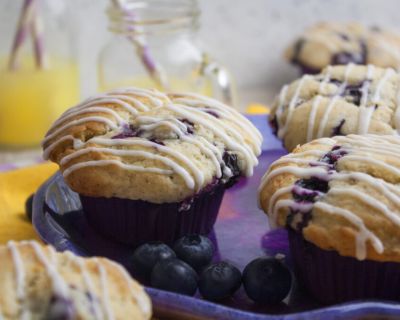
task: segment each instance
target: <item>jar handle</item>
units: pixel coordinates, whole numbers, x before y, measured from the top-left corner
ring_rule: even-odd
[[[236,107],[237,100],[235,87],[233,79],[231,75],[227,69],[216,62],[210,60],[207,54],[203,54],[202,67],[202,72],[206,77],[210,79],[212,84],[213,96],[226,104],[231,106]]]

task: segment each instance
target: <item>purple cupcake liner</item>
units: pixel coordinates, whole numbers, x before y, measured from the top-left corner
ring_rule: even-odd
[[[212,228],[215,223],[225,190],[225,185],[216,185],[211,190],[208,188],[192,198],[189,204],[186,202],[181,202],[158,204],[140,200],[133,200],[116,198],[90,197],[80,195],[83,210],[87,218],[89,224],[97,231],[105,236],[126,244],[137,246],[149,241],[160,241],[171,244],[177,239],[188,234],[199,234],[208,235],[212,230]]]
[[[368,260],[360,261],[355,258],[342,256],[335,251],[331,250],[324,250],[305,240],[301,233],[289,229],[289,237],[291,253],[296,276],[299,281],[309,292],[316,300],[326,304],[333,304],[352,300],[371,299],[393,300],[400,301],[400,263],[390,262],[383,262]]]

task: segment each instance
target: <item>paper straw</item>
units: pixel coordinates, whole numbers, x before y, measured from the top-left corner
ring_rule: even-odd
[[[32,20],[30,25],[31,27],[31,34],[33,42],[34,55],[37,68],[42,69],[46,68],[48,63],[47,62],[46,56],[45,52],[43,31],[44,29],[43,22],[36,6]]]
[[[18,61],[17,57],[21,47],[25,41],[29,33],[30,26],[29,25],[34,11],[34,7],[36,2],[35,0],[25,0],[21,12],[19,19],[17,30],[15,35],[13,45],[11,51],[9,63],[9,70],[16,70],[18,67]]]
[[[149,75],[156,84],[162,88],[167,89],[168,87],[167,83],[166,78],[160,67],[156,62],[152,56],[151,52],[142,36],[141,39],[132,35],[129,35],[128,38],[134,45],[136,49],[137,54],[142,62]],[[123,0],[112,0],[114,6],[120,10],[133,20],[135,18],[132,11],[126,9],[123,3]],[[136,27],[129,26],[128,31],[134,32]]]

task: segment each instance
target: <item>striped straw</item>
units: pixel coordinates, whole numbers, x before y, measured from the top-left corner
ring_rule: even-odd
[[[129,34],[128,39],[134,44],[137,54],[142,62],[149,75],[155,83],[159,86],[164,89],[168,89],[168,84],[164,73],[161,68],[156,62],[152,56],[151,52],[143,37],[139,38]],[[133,21],[135,17],[133,11],[126,9],[126,8],[123,2],[125,0],[112,0],[114,6],[123,12],[126,16],[131,18]],[[134,32],[136,27],[129,26],[128,31]]]
[[[17,57],[21,47],[24,43],[29,33],[30,25],[29,25],[34,13],[34,7],[37,1],[33,0],[25,0],[21,12],[19,19],[17,30],[15,35],[13,44],[10,56],[9,65],[9,70],[16,70],[18,67],[18,61]]]
[[[47,58],[45,53],[44,40],[43,32],[44,28],[42,19],[39,13],[37,4],[34,9],[34,14],[30,23],[32,42],[33,40],[33,46],[35,61],[37,68],[42,69],[47,68],[48,64]]]

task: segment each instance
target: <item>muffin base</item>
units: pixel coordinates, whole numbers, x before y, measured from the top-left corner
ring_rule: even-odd
[[[225,190],[225,185],[216,185],[210,190],[209,188],[193,197],[190,202],[190,207],[183,211],[181,206],[185,206],[185,202],[181,202],[158,204],[140,200],[133,200],[116,198],[90,197],[80,195],[83,210],[87,218],[89,224],[98,232],[107,237],[123,243],[135,246],[151,241],[161,241],[171,245],[178,238],[187,234],[201,234],[206,235],[210,233],[216,220],[220,205],[222,201]]]
[[[303,238],[302,234],[293,230],[289,230],[289,239],[292,259],[296,276],[299,281],[315,299],[325,304],[333,304],[352,300],[369,299],[374,299],[393,300],[400,301],[400,263],[390,262],[381,262],[369,260],[360,261],[355,258],[342,256],[335,251],[331,250],[330,251],[321,249]]]

